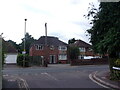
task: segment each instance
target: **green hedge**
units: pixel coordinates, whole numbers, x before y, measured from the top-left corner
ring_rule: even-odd
[[[29,55],[25,54],[26,55],[20,54],[17,56],[17,65],[19,66],[25,67],[29,67],[30,66],[30,62],[29,64],[30,60]],[[25,66],[23,66],[23,65],[24,65]]]
[[[112,68],[114,67],[112,66],[120,68],[120,59],[110,59],[110,72],[111,70],[110,75],[110,79],[113,80],[120,80],[120,70],[116,70]]]
[[[117,59],[115,62],[115,66],[118,67],[120,67],[120,59]]]

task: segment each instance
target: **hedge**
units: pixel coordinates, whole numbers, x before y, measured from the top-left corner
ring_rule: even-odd
[[[27,54],[23,55],[24,54],[19,54],[17,57],[17,65],[19,66],[25,67],[29,67],[30,66],[30,62],[29,64],[30,60],[30,59],[28,55]],[[23,65],[24,65],[25,66],[23,66]]]

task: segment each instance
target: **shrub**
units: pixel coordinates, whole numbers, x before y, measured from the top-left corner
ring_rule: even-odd
[[[111,61],[112,63],[110,67],[111,68],[110,72],[111,71],[110,75],[110,79],[113,80],[120,80],[120,70],[116,70],[112,68],[113,66],[118,67],[120,67],[120,59],[112,59]]]
[[[28,67],[31,66],[29,65],[29,56],[27,54],[25,54],[25,58],[24,58],[24,55],[23,54],[19,54],[17,58],[17,64],[18,66],[22,66],[23,67],[24,64],[24,67]],[[24,60],[25,59],[25,60]]]
[[[69,51],[70,59],[73,60],[78,59],[79,53],[80,55],[79,48],[77,47],[69,47]]]
[[[120,59],[117,59],[115,62],[115,66],[118,67],[120,67]]]

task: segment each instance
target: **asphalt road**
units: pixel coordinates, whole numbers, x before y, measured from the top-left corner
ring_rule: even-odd
[[[109,70],[108,67],[109,69],[108,65],[92,65],[76,66],[71,66],[67,64],[66,65],[64,64],[62,65],[57,64],[53,65],[48,65],[48,67],[41,67],[25,68],[4,68],[3,73],[3,77],[8,80],[8,84],[10,80],[14,82],[14,84],[17,80],[19,88],[27,88],[31,90],[33,88],[104,88],[94,83],[91,79],[90,81],[89,75],[94,72],[97,71]],[[10,86],[11,88],[13,87],[11,86]]]

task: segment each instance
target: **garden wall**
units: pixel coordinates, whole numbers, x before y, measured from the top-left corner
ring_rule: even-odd
[[[91,59],[83,59],[75,60],[71,60],[71,65],[95,65],[104,64],[108,64],[108,59],[106,58],[95,58]]]

